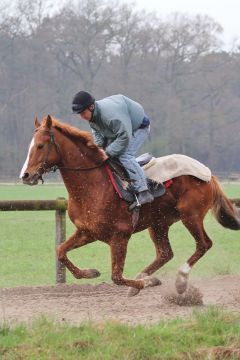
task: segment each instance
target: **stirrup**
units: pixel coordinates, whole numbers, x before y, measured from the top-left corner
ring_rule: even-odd
[[[135,200],[129,207],[129,209],[130,211],[136,208],[138,209],[142,206],[141,205],[139,202],[137,195],[134,193]]]

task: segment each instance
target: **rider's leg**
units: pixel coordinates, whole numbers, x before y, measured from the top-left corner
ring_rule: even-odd
[[[149,193],[146,180],[144,171],[137,162],[135,158],[135,155],[146,139],[149,134],[149,125],[148,127],[141,129],[136,130],[133,134],[132,138],[125,152],[119,156],[119,159],[128,172],[130,177],[133,181],[133,186],[135,190],[138,195],[138,199],[140,204],[144,204],[153,201],[153,196]]]

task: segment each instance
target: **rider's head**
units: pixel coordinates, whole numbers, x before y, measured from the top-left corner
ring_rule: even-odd
[[[89,93],[85,91],[79,91],[74,97],[72,103],[72,109],[73,113],[78,114],[80,114],[81,118],[82,118],[89,121],[92,119],[93,112],[95,107],[95,100],[93,96]]]

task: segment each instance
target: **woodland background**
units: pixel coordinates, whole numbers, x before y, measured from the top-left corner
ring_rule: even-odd
[[[56,7],[55,1],[33,0],[22,0],[10,5],[2,5],[0,12],[0,179],[16,180],[22,167],[34,129],[34,118],[37,113],[39,118],[49,113],[63,121],[85,129],[87,125],[71,114],[71,102],[75,93],[82,89],[92,92],[97,99],[117,93],[122,93],[141,103],[152,120],[151,138],[143,150],[147,150],[158,156],[174,153],[182,153],[195,158],[207,165],[216,173],[229,173],[240,172],[240,119],[240,54],[237,42],[232,44],[229,50],[224,49],[222,41],[223,27],[207,16],[190,16],[178,13],[171,14],[166,20],[152,13],[137,11],[134,5],[117,1],[87,0],[72,1]]]

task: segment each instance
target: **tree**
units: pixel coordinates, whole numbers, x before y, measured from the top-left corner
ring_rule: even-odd
[[[54,38],[52,42],[48,44],[61,66],[65,67],[81,80],[82,88],[92,91],[94,84],[94,80],[104,61],[107,59],[113,39],[113,28],[114,8],[113,6],[104,5],[104,1],[88,0],[83,0],[76,6],[70,6],[64,7],[59,15],[54,18]]]

